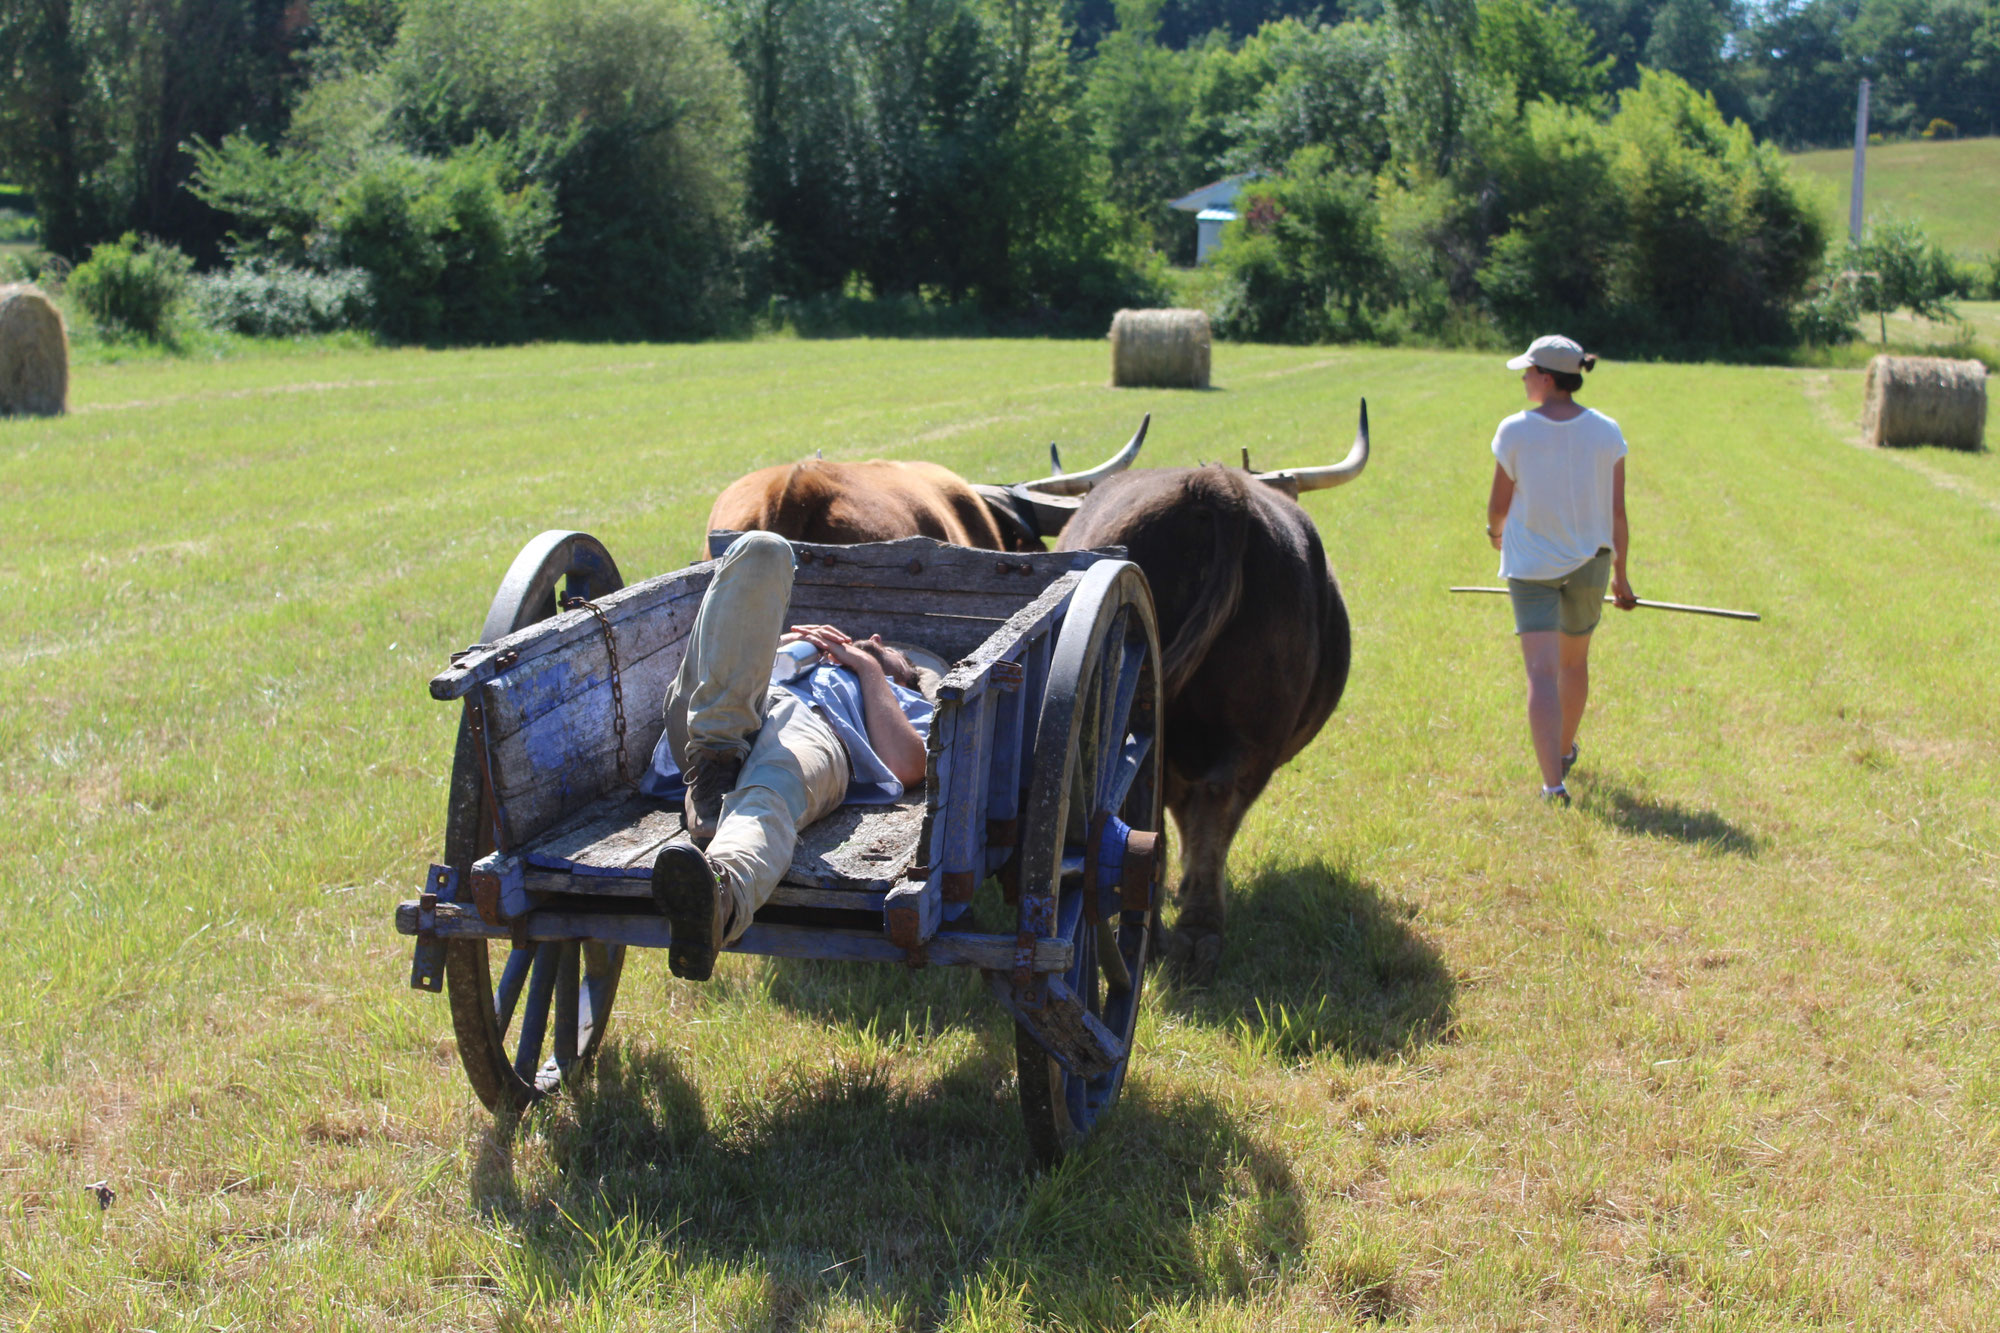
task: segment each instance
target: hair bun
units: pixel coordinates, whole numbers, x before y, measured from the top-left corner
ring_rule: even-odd
[[[1581,358],[1581,369],[1586,372],[1593,371],[1597,363],[1597,355],[1586,353]]]

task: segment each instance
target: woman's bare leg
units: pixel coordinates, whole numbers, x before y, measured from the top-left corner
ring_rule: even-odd
[[[1528,680],[1527,707],[1529,725],[1544,789],[1559,786],[1562,781],[1561,757],[1565,750],[1561,738],[1565,718],[1560,683],[1563,652],[1559,633],[1554,631],[1536,631],[1518,634]]]
[[[1561,730],[1558,751],[1559,756],[1568,754],[1575,742],[1588,699],[1589,689],[1588,655],[1591,635],[1560,635],[1559,688],[1561,703]]]

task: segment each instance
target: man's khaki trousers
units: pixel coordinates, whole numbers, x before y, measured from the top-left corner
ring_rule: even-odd
[[[737,785],[724,801],[717,832],[705,852],[734,904],[726,943],[740,937],[790,865],[800,830],[840,806],[849,783],[850,765],[840,741],[812,707],[790,692],[769,683],[791,596],[795,560],[789,542],[770,533],[750,532],[739,538],[723,557],[698,612],[681,667],[666,696],[666,723],[672,749],[685,772],[694,750],[715,751],[744,758]]]

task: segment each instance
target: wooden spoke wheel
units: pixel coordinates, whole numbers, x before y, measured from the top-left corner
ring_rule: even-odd
[[[1025,1024],[1015,1024],[1020,1096],[1031,1152],[1047,1165],[1077,1146],[1116,1101],[1125,1078],[1159,905],[1159,866],[1164,862],[1160,652],[1151,591],[1137,567],[1121,561],[1092,566],[1074,597],[1055,646],[1037,733],[1023,845],[1023,913],[1032,893],[1052,896],[1056,933],[1070,940],[1074,961],[1062,980],[1124,1048],[1112,1068],[1091,1077],[1078,1077],[1048,1053]],[[1107,886],[1100,871],[1107,829],[1123,855],[1122,879]]]
[[[446,983],[460,1056],[472,1087],[491,1111],[517,1110],[582,1076],[600,1047],[621,976],[625,947],[590,941],[545,941],[505,950],[496,982],[487,940],[454,938],[446,945]],[[624,586],[614,559],[597,539],[580,532],[549,531],[532,540],[515,559],[494,598],[480,636],[486,643],[555,615],[562,597],[599,598]],[[450,788],[445,857],[466,884],[472,864],[494,848],[492,806],[480,771],[469,706],[460,723]]]

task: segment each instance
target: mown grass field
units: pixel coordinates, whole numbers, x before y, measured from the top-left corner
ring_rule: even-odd
[[[2000,469],[1993,456],[1858,449],[1860,374],[1841,370],[1605,365],[1587,393],[1632,439],[1633,580],[1643,596],[1759,609],[1760,625],[1638,614],[1607,618],[1570,812],[1537,801],[1516,655],[1501,599],[1447,597],[1447,584],[1493,582],[1482,526],[1492,427],[1519,399],[1498,359],[1426,352],[1219,347],[1215,393],[1110,391],[1102,343],[958,341],[373,352],[86,367],[67,420],[0,422],[1,931],[15,959],[0,981],[0,1325],[8,1328],[857,1329],[1988,1329],[2000,1324],[2000,922]],[[1316,744],[1274,782],[1235,849],[1232,940],[1211,989],[1150,988],[1127,1098],[1084,1151],[1049,1176],[1025,1174],[1008,1025],[967,976],[728,959],[707,987],[674,982],[656,955],[629,964],[600,1079],[584,1093],[497,1128],[466,1089],[443,998],[413,993],[390,915],[437,851],[454,719],[424,683],[473,632],[514,550],[543,527],[592,530],[635,578],[685,562],[715,490],[746,468],[803,455],[932,457],[983,479],[1033,475],[1056,438],[1071,461],[1111,447],[1150,409],[1155,464],[1252,455],[1261,468],[1338,457],[1367,394],[1377,453],[1363,479],[1308,500],[1344,581],[1357,643],[1348,697]]]
[[[1864,315],[1855,322],[1856,341],[1844,347],[1825,351],[1822,355],[1845,364],[1865,364],[1866,359],[1883,350],[1878,340],[1886,327],[1889,353],[1984,358],[1991,369],[2000,353],[2000,301],[1954,301],[1955,319],[1933,320],[1913,315],[1908,310],[1893,312],[1880,322],[1874,315]]]
[[[1945,247],[1967,259],[1985,259],[2000,250],[2000,137],[1871,145],[1867,152],[1865,212],[1867,216],[1916,220]],[[1787,158],[1793,168],[1811,181],[1831,238],[1846,237],[1849,217],[1852,164],[1851,147],[1795,154]]]

